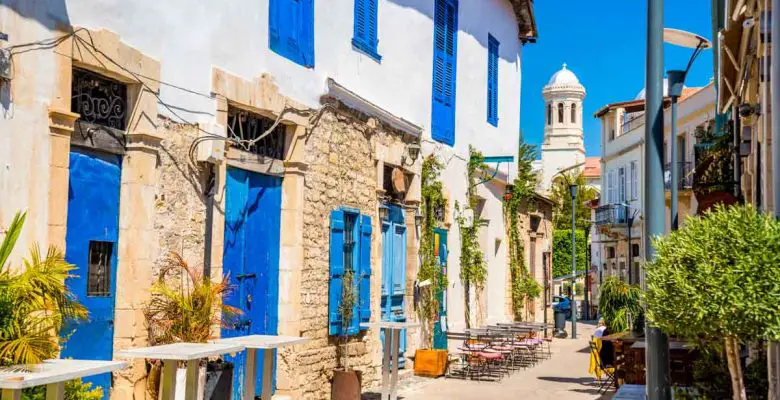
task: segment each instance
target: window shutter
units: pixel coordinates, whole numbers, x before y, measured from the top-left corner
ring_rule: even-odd
[[[358,285],[358,309],[356,313],[358,317],[358,323],[366,323],[370,322],[371,312],[370,284],[371,270],[371,250],[372,228],[370,216],[365,215],[361,215],[359,246],[359,274],[356,274],[356,281]],[[358,328],[364,330],[367,328]]]
[[[303,66],[313,68],[315,64],[314,37],[314,0],[292,0],[299,3],[300,13],[301,17],[298,44]]]
[[[488,39],[488,97],[487,104],[488,108],[487,113],[487,121],[492,125],[497,126],[498,120],[497,116],[498,94],[498,53],[499,43],[493,36],[489,34]]]
[[[453,0],[435,0],[434,30],[433,94],[432,121],[432,137],[436,140],[450,145],[454,145],[455,115],[455,98],[456,88],[455,84],[457,51],[457,3]]]
[[[396,226],[393,238],[393,255],[394,259],[393,266],[393,278],[392,295],[401,295],[405,294],[406,272],[404,267],[406,264],[406,228],[403,226]]]
[[[367,2],[370,2],[372,0],[355,0],[354,21],[354,38],[358,41],[367,44],[367,21],[366,19],[367,15],[366,11],[367,7]]]
[[[313,47],[314,25],[313,0],[270,0],[269,17],[269,42],[271,50],[296,63],[308,67],[314,67],[314,51]]]
[[[330,249],[329,288],[329,335],[342,335],[342,319],[339,307],[342,298],[344,267],[344,212],[340,210],[333,210],[331,214]]]
[[[378,21],[378,0],[367,0],[367,41],[369,46],[376,52],[378,43],[377,37],[378,37],[377,29]]]

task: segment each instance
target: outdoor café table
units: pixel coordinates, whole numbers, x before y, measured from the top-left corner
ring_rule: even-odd
[[[119,358],[140,359],[154,359],[163,361],[161,400],[170,400],[175,398],[176,374],[179,361],[186,361],[185,400],[195,400],[198,392],[198,373],[200,360],[205,358],[219,356],[229,353],[241,352],[245,347],[240,344],[206,343],[175,343],[170,344],[118,351],[115,356]]]
[[[396,388],[398,377],[398,356],[400,333],[403,329],[420,327],[420,323],[394,322],[386,322],[365,323],[360,323],[360,327],[384,329],[386,333],[384,343],[384,350],[382,366],[382,387],[381,400],[397,400]]]
[[[646,385],[624,384],[618,389],[612,398],[612,400],[642,400],[646,399]]]
[[[257,367],[257,350],[264,350],[263,361],[263,370],[261,400],[271,400],[272,386],[274,353],[273,349],[300,344],[308,343],[310,339],[301,337],[266,335],[249,335],[215,340],[212,343],[241,345],[246,348],[246,366],[245,371],[243,400],[253,400],[255,397],[255,387]]]
[[[22,389],[30,388],[36,386],[46,385],[46,400],[62,400],[64,396],[64,382],[71,380],[110,372],[125,368],[129,363],[117,361],[78,360],[68,359],[51,359],[31,367],[26,370],[22,366],[5,368],[0,368],[0,389],[2,389],[2,400],[21,400]]]

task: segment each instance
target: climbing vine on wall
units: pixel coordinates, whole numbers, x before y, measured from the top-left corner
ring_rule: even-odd
[[[418,282],[430,281],[430,285],[425,286],[420,292],[421,300],[418,308],[418,312],[423,323],[422,340],[431,349],[433,345],[433,326],[438,315],[440,306],[439,301],[440,296],[447,284],[445,275],[441,273],[441,269],[436,252],[435,230],[437,223],[434,212],[439,208],[445,207],[446,200],[443,195],[442,184],[439,178],[443,164],[433,155],[429,155],[423,162],[421,179],[422,207],[423,222],[421,228],[420,251],[421,264],[417,277]]]
[[[460,267],[460,279],[464,286],[465,318],[467,327],[470,327],[470,295],[472,288],[478,290],[482,289],[486,280],[487,272],[484,254],[478,243],[479,226],[485,225],[483,221],[479,221],[476,214],[471,224],[467,224],[464,214],[465,209],[476,210],[479,200],[476,193],[476,187],[480,182],[485,165],[483,155],[470,146],[466,177],[467,181],[467,203],[463,211],[456,201],[456,220],[459,226],[461,244]]]
[[[519,146],[517,163],[518,171],[517,176],[513,182],[512,193],[505,197],[504,207],[505,219],[507,223],[509,242],[509,253],[512,309],[516,319],[521,315],[525,304],[528,300],[538,297],[541,292],[541,288],[534,278],[528,275],[527,267],[525,263],[524,242],[520,237],[519,214],[523,205],[527,205],[535,192],[536,182],[536,176],[533,171],[532,164],[535,158],[535,151],[531,145],[521,142]]]

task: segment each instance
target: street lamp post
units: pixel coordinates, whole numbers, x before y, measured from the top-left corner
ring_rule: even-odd
[[[575,184],[570,184],[569,187],[572,203],[571,211],[572,221],[571,229],[572,261],[572,272],[571,295],[571,306],[572,340],[577,338],[576,330],[577,316],[577,309],[575,297],[576,291],[576,202],[578,186]]]
[[[656,252],[649,239],[663,234],[665,230],[664,211],[665,207],[662,156],[664,130],[663,117],[663,19],[664,0],[648,0],[646,58],[645,137],[645,169],[646,173],[645,208],[645,238],[646,260],[654,260]],[[646,321],[646,356],[647,396],[649,400],[667,400],[671,398],[671,391],[669,377],[668,338],[661,330],[653,325],[652,321]]]
[[[704,37],[680,30],[667,28],[664,31],[664,41],[675,45],[694,49],[693,53],[685,70],[671,70],[667,72],[668,84],[668,94],[671,98],[671,115],[670,160],[671,176],[670,199],[670,226],[671,230],[677,230],[679,224],[678,209],[679,173],[677,139],[677,116],[678,100],[682,93],[687,74],[696,58],[705,50],[711,47],[711,43]]]

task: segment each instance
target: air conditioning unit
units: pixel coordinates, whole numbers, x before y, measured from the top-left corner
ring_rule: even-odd
[[[200,126],[203,132],[201,132],[200,138],[197,148],[197,155],[196,160],[199,162],[203,162],[215,164],[223,161],[225,157],[225,127],[214,123],[201,123]]]

